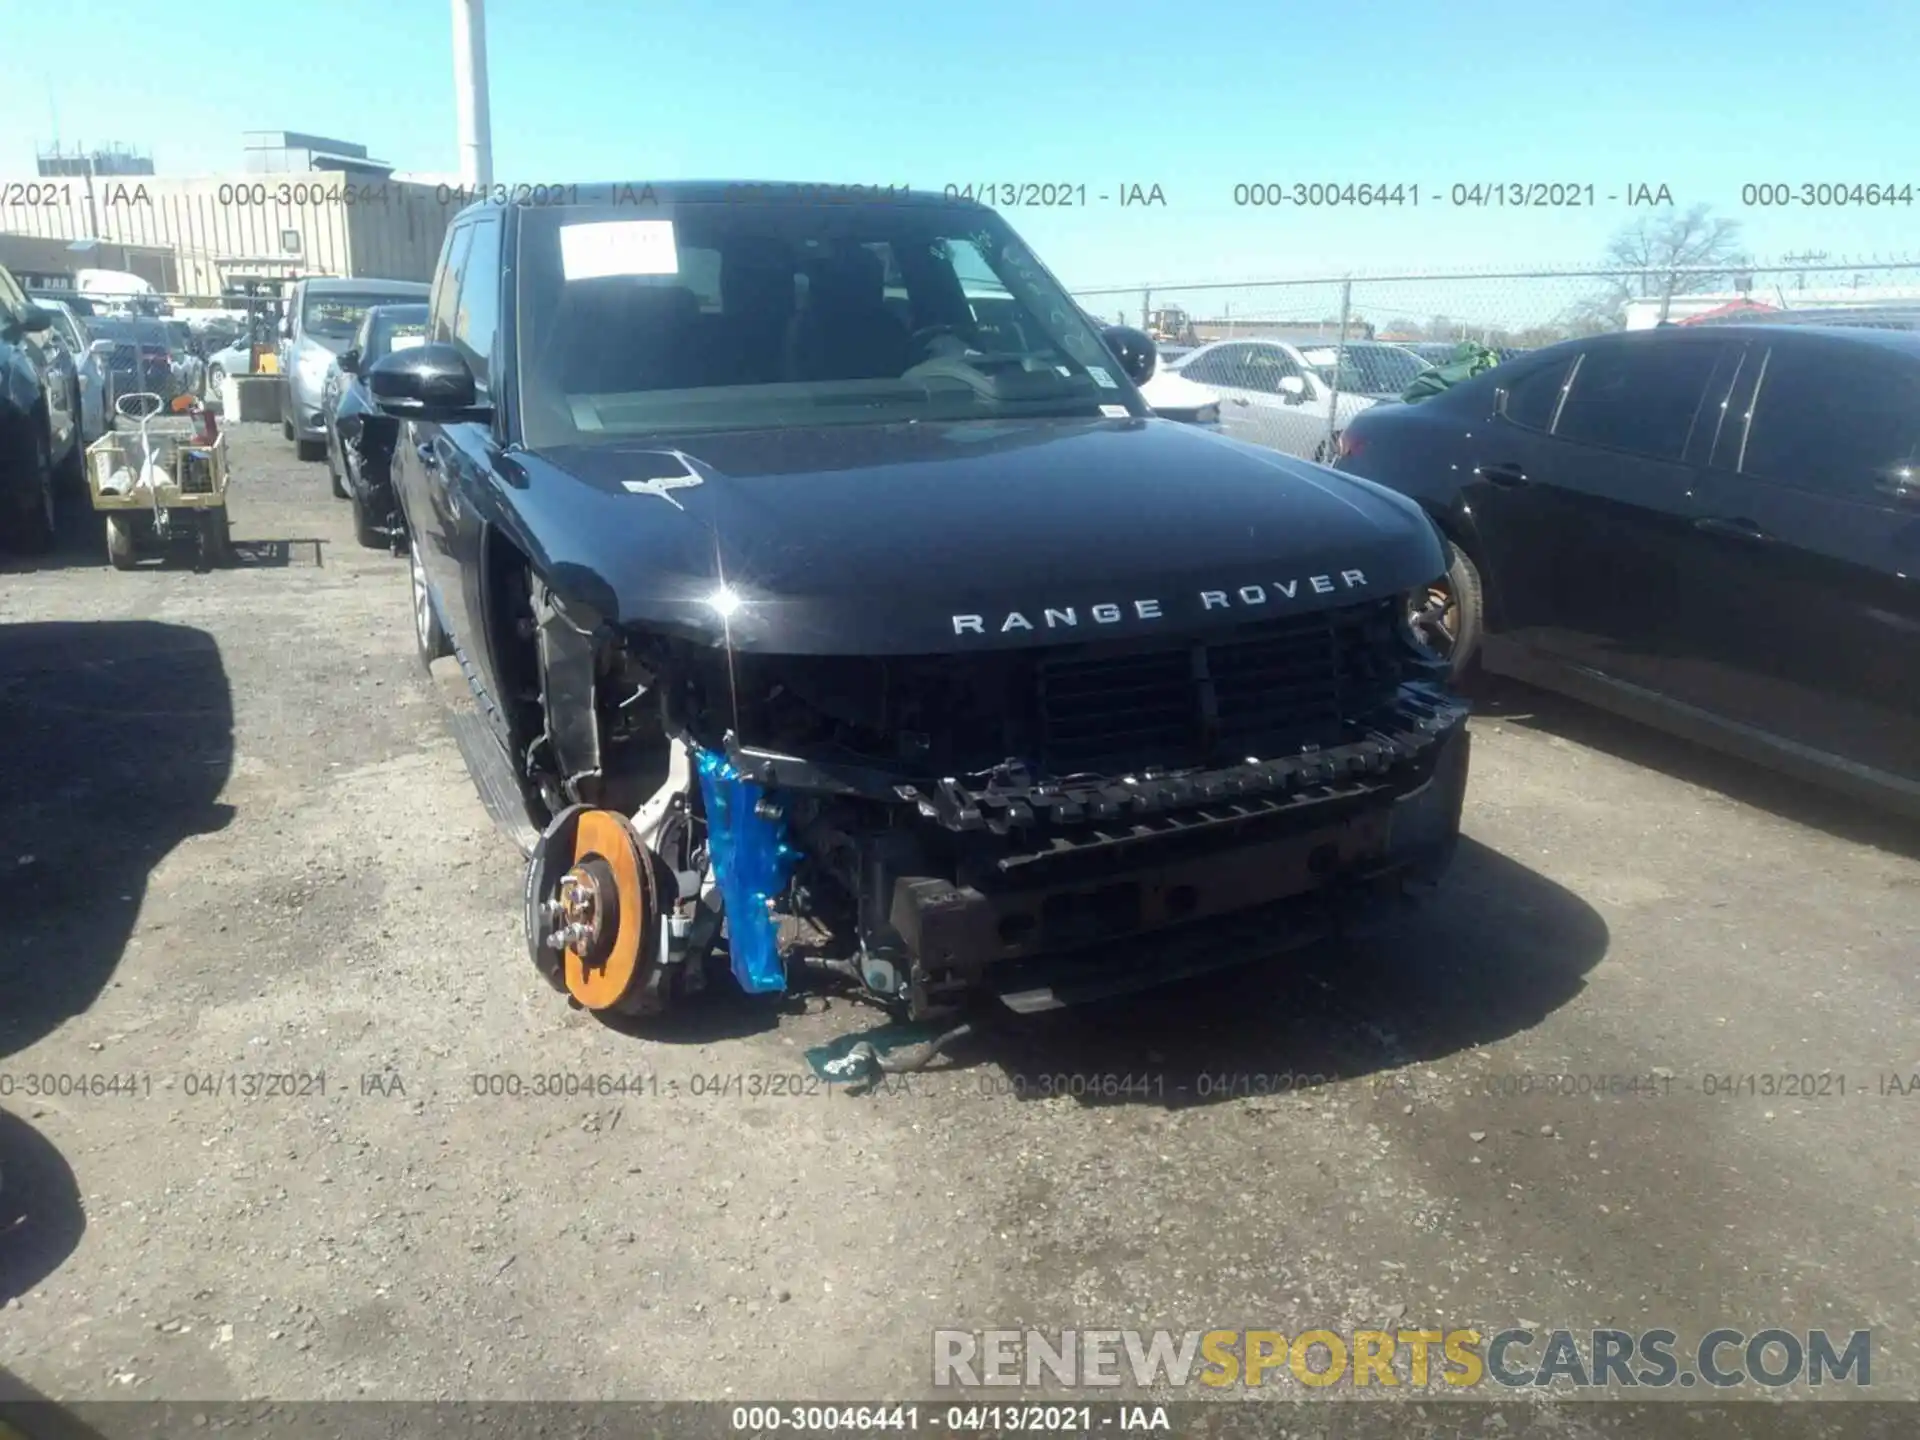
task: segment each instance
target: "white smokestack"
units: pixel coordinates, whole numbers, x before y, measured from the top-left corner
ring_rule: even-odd
[[[492,182],[490,130],[485,35],[484,0],[451,0],[456,101],[462,183],[467,186],[491,186]]]

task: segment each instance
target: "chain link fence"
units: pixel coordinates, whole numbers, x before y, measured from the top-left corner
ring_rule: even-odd
[[[1331,459],[1342,423],[1356,410],[1398,393],[1422,363],[1441,363],[1464,340],[1510,355],[1562,340],[1619,330],[1736,322],[1848,324],[1920,329],[1920,260],[1903,258],[1636,270],[1593,268],[1349,275],[1225,283],[1077,288],[1076,299],[1096,318],[1145,329],[1189,378],[1225,390],[1222,421],[1246,438],[1308,458]],[[1185,352],[1220,341],[1277,340],[1278,346],[1243,347],[1186,371]]]

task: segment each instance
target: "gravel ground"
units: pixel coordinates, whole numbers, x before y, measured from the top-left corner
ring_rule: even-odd
[[[273,431],[235,431],[234,568],[109,571],[90,515],[56,563],[0,572],[0,1356],[24,1380],[60,1398],[872,1398],[929,1393],[935,1327],[1574,1327],[1874,1330],[1874,1394],[1920,1397],[1914,1334],[1920,1283],[1920,1094],[1881,1093],[1920,1070],[1920,871],[1914,838],[1798,788],[1525,691],[1482,696],[1465,842],[1443,894],[1368,943],[1243,972],[1190,991],[1006,1025],[938,1072],[869,1096],[747,1093],[755,1076],[802,1076],[804,1049],[875,1023],[859,1003],[715,1004],[650,1037],[574,1013],[535,976],[520,937],[520,859],[489,824],[414,656],[402,563],[353,544],[345,507]],[[539,1099],[485,1093],[546,1074],[651,1077],[622,1096]],[[1046,1095],[1051,1075],[1150,1077],[1149,1092],[1100,1098]],[[1651,1077],[1639,1094],[1564,1094],[1555,1075]],[[1845,1096],[1762,1094],[1772,1075],[1844,1076]],[[123,1077],[122,1093],[84,1094],[61,1078]]]

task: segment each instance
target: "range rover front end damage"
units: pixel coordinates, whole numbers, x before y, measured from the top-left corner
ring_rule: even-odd
[[[525,916],[532,959],[553,985],[590,1009],[654,1014],[724,971],[751,995],[798,987],[808,965],[837,970],[913,1019],[948,1014],[982,991],[1026,1011],[1168,981],[1296,946],[1383,912],[1411,887],[1437,880],[1454,851],[1468,766],[1467,708],[1445,688],[1445,665],[1412,633],[1401,598],[1376,598],[1188,633],[916,655],[784,655],[584,618],[542,591],[532,605],[548,715],[536,750],[553,818],[529,863]]]

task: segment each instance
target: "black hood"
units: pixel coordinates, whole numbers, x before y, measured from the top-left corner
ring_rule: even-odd
[[[514,453],[502,467],[536,559],[560,595],[619,625],[647,625],[748,651],[802,654],[921,654],[1184,633],[1386,596],[1427,582],[1445,569],[1435,530],[1413,502],[1366,482],[1166,420],[1055,420],[833,427],[716,434]],[[736,602],[723,619],[723,582]]]

